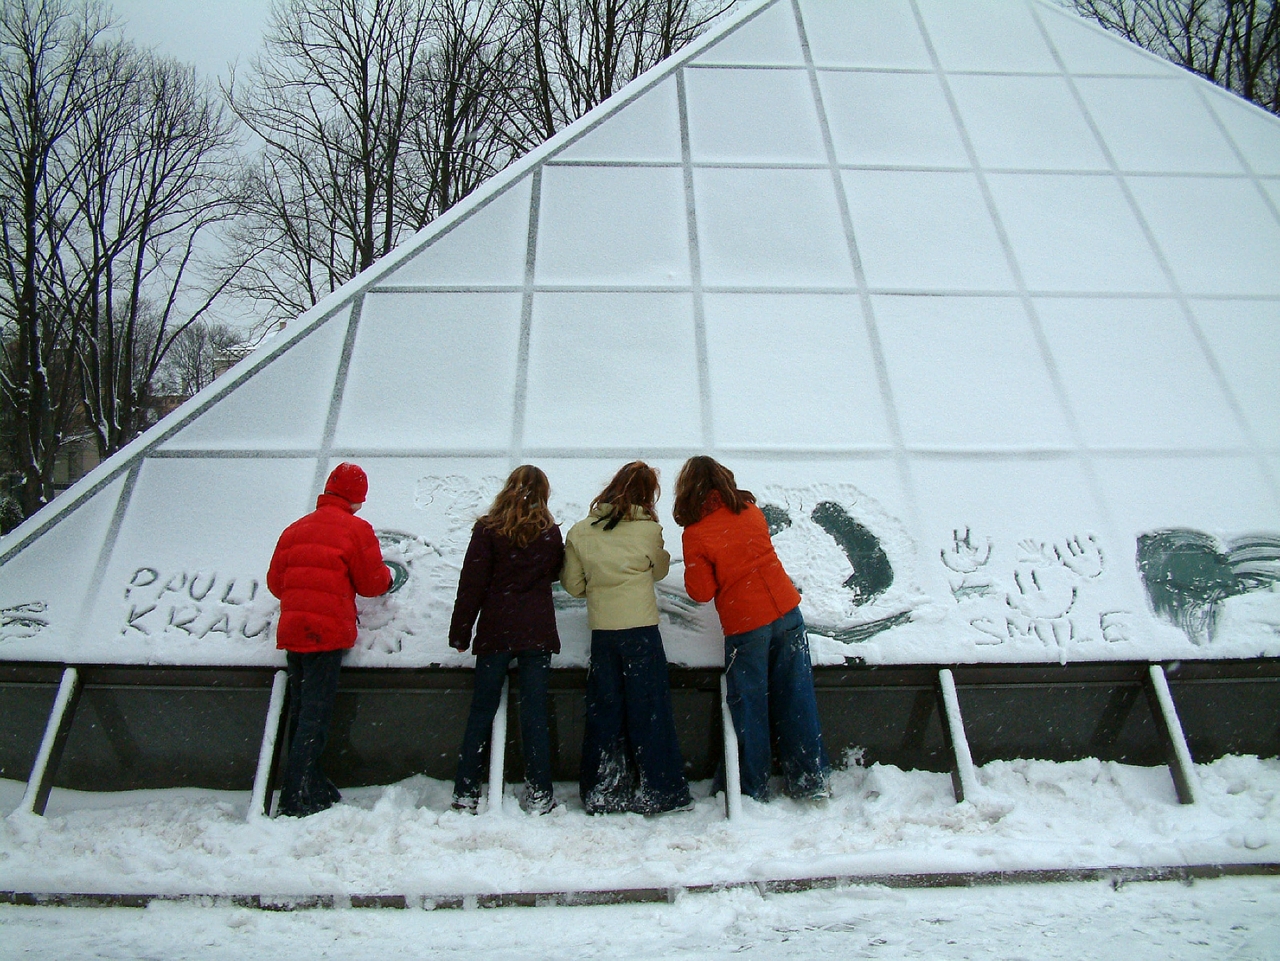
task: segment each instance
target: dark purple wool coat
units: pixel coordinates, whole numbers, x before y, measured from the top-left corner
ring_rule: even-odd
[[[477,655],[531,650],[559,653],[560,647],[552,598],[552,585],[558,579],[564,556],[563,540],[559,528],[553,525],[522,549],[477,522],[463,563],[449,633],[450,646],[465,651],[470,644],[472,624],[476,624],[473,652]]]

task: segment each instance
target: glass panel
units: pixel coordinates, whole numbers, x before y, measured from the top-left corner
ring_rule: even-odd
[[[6,660],[78,661],[78,647],[82,639],[75,635],[77,620],[124,484],[123,476],[104,487],[76,510],[65,512],[61,520],[3,565],[0,581],[0,648]],[[45,510],[58,510],[59,503]]]
[[[422,294],[371,294],[365,301],[335,437],[335,446],[360,449],[506,449],[510,443],[520,325],[521,299],[520,293]]]
[[[400,457],[367,457],[359,460],[371,480],[370,498],[361,514],[378,532],[385,559],[401,564],[408,578],[394,594],[373,598],[356,598],[360,629],[355,648],[344,661],[346,665],[364,667],[474,666],[473,654],[459,654],[448,647],[448,630],[461,567],[474,523],[488,509],[511,469],[507,457],[446,458]]]
[[[343,676],[335,702],[329,739],[320,765],[340,787],[395,783],[416,775],[447,781],[451,789],[470,704],[471,684],[469,675],[458,681],[458,689],[382,690],[362,685],[358,675],[349,672]],[[440,799],[447,804],[448,793]]]
[[[609,115],[591,131],[554,156],[554,160],[615,160],[680,162],[681,155],[678,106],[675,79],[668,79]]]
[[[1142,647],[1153,629],[1133,564],[1133,543],[1112,540],[1081,464],[1076,457],[1012,455],[1006,458],[980,456],[940,460],[912,459],[912,472],[924,518],[920,551],[934,577],[935,595],[949,631],[932,656],[950,655],[960,660],[1031,661],[1103,660],[1146,657],[1150,652]]]
[[[55,782],[56,786],[97,791],[121,791],[181,787],[247,791],[252,787],[270,696],[269,689],[228,690],[86,686],[78,706]],[[58,810],[55,796],[50,813]]]
[[[1260,175],[1280,175],[1280,126],[1275,117],[1256,106],[1241,100],[1232,94],[1213,90],[1207,91],[1212,109],[1223,121],[1236,145],[1240,148],[1253,172]]]
[[[1245,180],[1167,178],[1132,178],[1129,183],[1183,291],[1191,294],[1280,295],[1280,225],[1252,182]]]
[[[529,363],[528,394],[524,440],[526,448],[621,448],[699,445],[702,433],[692,306],[689,294],[546,294],[535,297]]]
[[[825,163],[826,158],[808,73],[801,70],[767,70],[691,69],[686,72],[692,157],[694,161],[730,161],[735,160]]]
[[[889,456],[851,460],[797,461],[729,461],[741,484],[754,492],[771,525],[773,542],[783,566],[802,593],[801,609],[808,626],[814,663],[842,664],[849,655],[891,662],[927,632],[910,623],[913,612],[928,601],[920,591],[920,557],[914,532],[910,530],[901,474]]]
[[[1209,113],[1190,85],[1192,80],[1176,77],[1168,79],[1079,79],[1077,84],[1085,103],[1119,167],[1124,171],[1193,173],[1204,172],[1241,173],[1240,164]]]
[[[1174,74],[1177,68],[1074,14],[1057,10],[1049,4],[1037,4],[1037,10],[1054,46],[1064,61],[1068,70],[1075,74],[1091,73],[1132,75],[1137,74]]]
[[[1277,401],[1276,371],[1280,371],[1280,304],[1252,301],[1206,301],[1193,304],[1193,310],[1227,381],[1258,441],[1266,448],[1280,451],[1280,405]]]
[[[689,280],[689,253],[687,219],[682,172],[677,168],[576,168],[551,166],[544,169],[536,274],[539,284],[687,284]]]
[[[335,379],[350,311],[344,308],[299,342],[274,355],[248,378],[223,390],[213,405],[162,445],[161,450],[314,450],[321,444],[334,390]]]
[[[995,760],[1036,759],[1063,762],[1090,757],[1126,764],[1150,766],[1165,764],[1165,758],[1147,699],[1141,686],[1083,685],[1002,686],[989,688],[961,687],[958,692],[965,729],[975,765],[983,765]],[[1174,802],[1172,780],[1167,787],[1169,804]]]
[[[474,212],[446,234],[432,243],[372,288],[390,285],[521,285],[524,276],[527,246],[530,194],[530,178],[526,177],[484,207]]]
[[[52,683],[0,683],[0,778],[18,782],[26,782],[31,772],[58,689],[56,679],[51,679]],[[0,812],[6,817],[12,810],[0,803]],[[22,795],[23,784],[18,784],[18,798]]]
[[[969,167],[969,161],[941,86],[934,74],[823,73],[819,78],[837,157],[841,163],[873,165],[917,165]]]
[[[1167,292],[1170,287],[1130,206],[1114,177],[993,174],[987,180],[1028,289],[1035,291],[1108,292]]]
[[[1107,170],[1108,165],[1065,80],[1054,77],[1012,77],[954,76],[950,80],[964,124],[982,166],[986,168],[1034,168],[1056,170]]]
[[[1140,533],[1168,528],[1186,528],[1229,537],[1252,531],[1277,532],[1276,504],[1255,460],[1249,456],[1225,456],[1113,457],[1096,459],[1094,467],[1118,528],[1136,537]],[[1133,556],[1126,550],[1123,557]]]
[[[904,438],[909,446],[973,449],[1026,449],[1061,448],[1070,443],[1065,423],[1021,302],[1015,298],[875,297],[873,302]]]
[[[969,173],[845,171],[843,175],[848,192],[853,224],[869,287],[876,289],[909,290],[1008,290],[1014,287],[1007,260],[975,177]]]
[[[1175,302],[1171,300],[1052,300],[1038,300],[1036,307],[1086,444],[1099,447],[1148,448],[1176,450],[1239,447],[1244,441],[1200,347]]]
[[[1273,758],[1280,754],[1280,703],[1275,680],[1255,681],[1224,681],[1216,680],[1180,682],[1170,679],[1170,688],[1191,755],[1197,764],[1204,764],[1229,754]]]
[[[813,58],[818,65],[924,69],[932,71],[932,66],[910,6],[906,3],[887,3],[882,0],[844,0],[834,3],[817,0],[801,0],[801,10]]]
[[[314,458],[204,460],[183,458],[145,461],[139,477],[91,620],[97,630],[83,642],[83,658],[90,662],[177,664],[276,664],[278,656],[270,627],[276,607],[265,586],[265,574],[278,537],[286,526],[313,508],[311,493],[316,467]],[[377,479],[371,478],[370,501],[378,498]]]
[[[706,295],[705,304],[716,438],[721,447],[769,448],[776,447],[821,448],[882,447],[890,443],[860,302],[855,295]],[[805,389],[796,390],[796,377],[804,379]]]
[[[791,4],[785,0],[780,0],[718,42],[695,59],[694,63],[744,64],[774,65],[785,64],[796,65],[804,62]]]
[[[704,284],[715,285],[784,286],[827,285],[851,285],[854,279],[846,237],[839,216],[831,175],[826,170],[751,170],[701,169],[694,171]]]
[[[919,7],[943,68],[948,71],[967,70],[982,72],[1006,71],[1059,72],[1036,24],[1025,6],[1000,0],[974,0],[961,4],[948,0],[919,0]]]

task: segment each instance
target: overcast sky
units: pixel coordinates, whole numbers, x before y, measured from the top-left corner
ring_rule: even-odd
[[[227,63],[239,59],[245,65],[259,47],[271,0],[108,0],[125,34],[141,44],[195,65],[203,74],[225,76]]]

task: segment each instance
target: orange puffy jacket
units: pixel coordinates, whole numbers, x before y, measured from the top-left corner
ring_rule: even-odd
[[[355,593],[372,597],[386,593],[392,582],[391,570],[383,563],[380,545],[370,523],[354,516],[348,501],[333,494],[320,494],[316,510],[293,523],[280,535],[267,575],[268,590],[281,601],[281,612],[277,628],[277,647],[294,652],[309,653],[351,648],[357,637]]]
[[[714,599],[724,633],[728,635],[740,634],[771,623],[799,605],[801,598],[774,551],[764,513],[754,504],[749,504],[736,516],[723,504],[718,493],[713,491],[704,506],[701,519],[684,529],[683,538],[686,590],[693,601],[704,602]]]

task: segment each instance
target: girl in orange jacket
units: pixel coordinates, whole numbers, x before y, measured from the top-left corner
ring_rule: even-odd
[[[787,793],[796,798],[821,801],[829,797],[829,764],[822,744],[807,635],[799,608],[800,596],[775,553],[764,516],[750,491],[738,489],[732,472],[708,456],[697,456],[687,460],[677,479],[673,517],[682,527],[686,590],[692,599],[703,604],[714,599],[724,633],[728,702],[738,740],[742,792],[760,801],[767,801],[773,761],[771,743],[776,735],[779,766]]]

